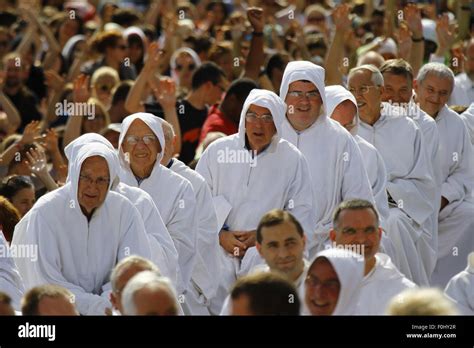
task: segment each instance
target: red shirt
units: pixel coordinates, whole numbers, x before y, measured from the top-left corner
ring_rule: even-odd
[[[238,132],[238,126],[234,122],[224,115],[218,107],[218,105],[213,105],[210,109],[207,117],[201,130],[201,134],[200,136],[199,143],[202,143],[208,133],[213,132],[221,132],[227,135],[231,135]]]

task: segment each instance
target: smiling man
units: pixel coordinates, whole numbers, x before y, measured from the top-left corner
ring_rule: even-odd
[[[103,144],[93,143],[84,146],[70,159],[71,165],[66,185],[41,197],[32,209],[16,227],[12,245],[38,245],[38,260],[16,257],[15,261],[25,283],[27,289],[44,284],[54,284],[64,287],[73,293],[78,311],[84,315],[104,315],[106,308],[110,307],[108,299],[110,291],[109,275],[111,270],[119,260],[131,254],[135,254],[150,258],[150,248],[144,225],[139,213],[132,203],[120,194],[110,191],[112,178],[117,176],[117,167],[113,151]]]
[[[222,202],[215,206],[217,211],[222,210],[223,200],[230,209],[223,213],[218,213],[218,218],[225,223],[219,234],[221,249],[221,282],[215,304],[221,306],[238,276],[247,274],[253,266],[264,262],[255,248],[256,229],[262,216],[272,209],[282,209],[290,212],[301,222],[305,233],[312,233],[314,226],[312,195],[309,170],[303,155],[293,146],[281,138],[281,124],[287,107],[275,93],[264,90],[253,89],[245,101],[242,111],[238,133],[214,141],[204,152],[197,165],[197,171],[203,176],[210,188],[213,198]],[[283,162],[285,170],[281,170]]]
[[[282,126],[282,138],[292,143],[302,152],[309,164],[313,193],[314,206],[318,208],[316,212],[316,225],[307,236],[308,240],[309,257],[314,256],[318,250],[323,249],[328,237],[331,226],[331,215],[334,209],[341,201],[352,198],[362,198],[372,201],[374,200],[370,184],[359,149],[355,140],[341,125],[329,118],[325,93],[325,70],[321,67],[307,61],[297,61],[288,63],[285,69],[280,90],[280,96],[288,106]]]
[[[345,251],[341,249],[331,248],[318,253],[315,258],[310,264],[308,271],[305,275],[304,305],[302,313],[308,315],[320,316],[341,315],[352,315],[357,313],[357,310],[363,277],[364,269],[364,263],[362,258],[358,255],[350,251]]]
[[[388,104],[381,102],[381,97],[384,92],[384,82],[383,77],[379,70],[373,65],[363,65],[351,70],[349,74],[348,85],[349,90],[354,96],[357,102],[361,121],[358,134],[367,141],[376,147],[384,160],[388,174],[387,191],[390,210],[385,229],[397,252],[398,268],[411,280],[418,284],[428,285],[429,281],[436,259],[436,250],[433,246],[433,231],[427,228],[426,223],[435,212],[437,196],[436,184],[432,174],[423,137],[421,131],[409,117],[397,117],[400,110]]]
[[[362,200],[352,200],[341,203],[335,211],[333,223],[334,228],[330,233],[330,239],[338,245],[350,247],[354,250],[362,250],[365,261],[364,277],[361,288],[358,313],[364,315],[381,315],[385,313],[385,309],[387,305],[394,296],[406,289],[415,287],[416,285],[407,279],[395,266],[391,261],[390,257],[384,254],[379,252],[382,230],[379,226],[379,220],[377,211],[370,202]]]
[[[463,261],[470,251],[474,250],[474,238],[472,232],[474,228],[474,201],[472,197],[472,188],[474,184],[474,168],[472,148],[468,131],[462,118],[455,112],[449,109],[446,104],[453,90],[454,82],[454,75],[450,69],[441,63],[430,63],[423,66],[419,72],[415,83],[416,99],[422,109],[430,115],[436,122],[440,138],[439,162],[441,175],[441,194],[438,225],[439,243],[439,252],[434,281],[438,284],[444,286],[453,274],[461,271],[464,266]],[[457,253],[453,256],[453,247],[457,248]]]

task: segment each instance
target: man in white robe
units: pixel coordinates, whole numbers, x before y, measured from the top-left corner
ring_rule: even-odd
[[[219,293],[216,297],[216,306],[221,306],[236,278],[248,273],[253,266],[264,262],[255,249],[256,229],[262,216],[271,209],[283,209],[289,211],[300,221],[306,234],[311,234],[315,225],[312,193],[308,165],[303,155],[291,144],[281,138],[281,124],[287,107],[276,94],[265,90],[253,89],[247,98],[242,109],[238,133],[216,140],[204,152],[198,163],[196,170],[204,177],[212,192],[216,205],[221,230],[219,236],[221,247],[221,281]]]
[[[343,247],[356,252],[364,256],[365,262],[364,278],[361,287],[358,310],[357,314],[366,315],[383,315],[388,304],[393,297],[408,288],[417,287],[414,283],[407,279],[395,266],[388,255],[379,252],[382,230],[379,226],[379,219],[378,214],[371,203],[363,200],[352,200],[341,203],[335,212],[333,224],[334,228],[330,234],[331,240],[335,243],[334,247]]]
[[[217,313],[211,313],[210,303],[211,299],[216,295],[218,280],[220,276],[219,259],[219,248],[218,225],[217,218],[210,190],[204,178],[198,173],[187,166],[179,160],[171,157],[174,153],[174,146],[175,136],[173,128],[166,120],[161,120],[165,139],[165,148],[163,157],[161,163],[169,169],[187,179],[192,185],[196,198],[198,222],[198,227],[196,245],[196,262],[192,274],[190,291],[186,299],[186,308],[192,315],[202,315],[219,314]]]
[[[178,278],[178,254],[171,237],[151,196],[146,192],[140,188],[132,187],[123,183],[119,182],[119,177],[113,178],[112,190],[121,194],[131,201],[138,210],[144,223],[149,241],[151,252],[151,259],[159,268],[164,276],[170,278],[176,287]],[[73,141],[66,146],[65,151],[66,158],[69,160],[69,167],[71,168],[73,164],[72,159],[76,157],[82,146],[94,142],[103,144],[110,148],[114,153],[114,157],[118,169],[119,165],[118,155],[112,145],[107,139],[100,135],[95,133],[86,133]]]
[[[382,101],[391,103],[399,107],[402,116],[410,117],[419,127],[423,135],[423,139],[431,167],[433,177],[436,181],[436,186],[438,189],[436,202],[440,201],[441,191],[441,175],[438,161],[439,135],[436,123],[428,114],[424,112],[414,100],[413,85],[413,70],[409,63],[402,59],[392,59],[384,63],[380,68],[384,81],[384,87],[382,95]],[[439,204],[424,225],[425,230],[432,231],[431,247],[435,250],[438,250],[438,222]],[[431,262],[432,268],[427,271],[431,274],[433,272],[436,262]],[[392,259],[395,263],[397,261]]]
[[[472,102],[467,110],[466,110],[461,114],[461,118],[462,118],[469,132],[469,134],[471,139],[471,143],[474,147],[474,102]]]
[[[76,157],[70,160],[73,164],[68,175],[70,179],[66,185],[41,197],[23,219],[17,224],[11,246],[19,246],[23,244],[38,245],[38,257],[36,261],[16,256],[15,261],[23,278],[26,289],[46,283],[59,285],[68,289],[74,294],[78,311],[84,315],[104,315],[110,304],[108,299],[110,292],[109,274],[116,263],[128,255],[135,254],[149,258],[150,254],[149,243],[140,214],[130,201],[118,193],[110,191],[112,180],[118,174],[114,154],[107,146],[97,143],[82,146]]]
[[[195,194],[189,181],[160,164],[165,148],[165,143],[161,121],[158,117],[148,113],[136,113],[125,118],[122,123],[122,128],[119,140],[119,155],[121,167],[120,176],[121,181],[131,186],[139,187],[151,195],[171,236],[178,252],[179,274],[177,289],[178,294],[184,294],[190,285],[191,276],[195,261],[197,228],[196,219],[196,205]]]
[[[9,295],[12,301],[12,306],[16,311],[20,311],[21,305],[21,299],[25,290],[24,287],[23,281],[14,261],[9,252],[9,246],[1,230],[0,231],[0,250],[1,254],[0,259],[0,291]],[[34,255],[23,255],[23,257],[34,257]]]
[[[439,159],[441,178],[441,198],[438,225],[438,260],[433,277],[433,284],[444,286],[450,278],[464,268],[464,261],[470,251],[474,250],[474,200],[472,196],[472,188],[474,184],[474,160],[469,133],[462,118],[455,112],[448,108],[446,103],[453,89],[454,83],[454,75],[450,69],[441,63],[430,63],[423,66],[419,71],[415,85],[416,99],[422,109],[430,115],[436,122],[440,138]]]
[[[396,108],[380,101],[383,93],[383,78],[379,70],[374,65],[363,65],[351,70],[348,82],[349,90],[356,98],[361,120],[358,134],[377,148],[384,160],[388,175],[387,192],[389,199],[390,215],[385,224],[388,236],[394,244],[398,254],[397,260],[400,271],[409,279],[420,285],[428,285],[431,274],[436,258],[436,251],[433,247],[433,231],[426,228],[426,221],[434,214],[437,192],[421,131],[412,119],[407,117],[394,115]]]
[[[474,315],[474,252],[469,254],[467,268],[450,279],[444,291],[447,296],[456,303],[458,309],[462,315]]]
[[[331,218],[334,209],[341,201],[352,198],[363,198],[374,202],[370,184],[359,149],[355,140],[339,123],[331,120],[327,114],[327,109],[324,84],[325,72],[323,68],[312,63],[304,61],[297,61],[288,63],[285,69],[280,90],[280,97],[287,103],[288,109],[282,125],[282,138],[292,143],[302,152],[309,164],[316,216],[316,227],[311,234],[307,235],[308,241],[309,258],[313,257],[317,251],[322,249],[328,240],[328,235],[331,228]]]

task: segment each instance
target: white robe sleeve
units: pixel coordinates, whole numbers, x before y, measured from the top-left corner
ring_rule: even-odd
[[[310,173],[308,163],[302,154],[301,154],[297,163],[297,167],[294,172],[295,174],[291,183],[290,183],[288,195],[288,201],[283,209],[288,211],[295,216],[295,217],[301,224],[306,235],[311,239],[313,239],[316,224],[313,203],[313,196]]]
[[[14,310],[20,310],[20,303],[24,292],[24,288],[23,281],[13,259],[7,255],[2,255],[0,258],[0,292],[3,292],[10,296],[12,300]],[[2,232],[0,230],[0,248],[7,254],[9,247],[4,237]]]
[[[463,271],[452,278],[447,285],[444,291],[447,296],[455,302],[461,314],[466,315],[474,315],[474,274],[466,271]]]
[[[208,147],[203,153],[198,162],[196,166],[196,170],[205,180],[210,189],[211,193],[213,192],[213,180],[212,176],[211,165],[209,159],[209,154],[210,150]]]
[[[360,150],[355,140],[352,136],[351,136],[347,144],[345,153],[341,154],[344,156],[343,161],[345,162],[342,186],[342,200],[357,199],[364,199],[374,203],[375,202],[370,183],[361,155]]]
[[[408,173],[402,177],[395,177],[387,183],[387,190],[395,202],[397,202],[400,209],[413,219],[417,224],[422,225],[435,210],[435,202],[433,202],[436,196],[436,190],[434,178],[432,176],[431,165],[429,164],[428,157],[421,131],[411,119],[406,119],[414,125],[415,135],[413,145],[413,155],[414,159],[413,164]]]
[[[452,134],[463,142],[461,154],[452,153],[452,162],[449,169],[449,175],[442,185],[441,194],[444,197],[450,202],[462,200],[468,195],[469,195],[474,184],[473,180],[474,176],[473,175],[474,171],[472,147],[467,129],[464,125],[462,134]]]
[[[178,293],[182,293],[189,286],[195,261],[196,247],[197,223],[197,218],[196,209],[200,209],[196,204],[195,194],[189,182],[185,182],[182,186],[179,197],[177,197],[177,204],[174,204],[174,209],[168,223],[167,227],[170,234],[173,238],[178,254],[180,281],[178,287]]]

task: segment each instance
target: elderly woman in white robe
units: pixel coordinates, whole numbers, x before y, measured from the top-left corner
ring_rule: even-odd
[[[72,161],[72,165],[66,185],[41,197],[27,215],[17,224],[11,245],[32,244],[38,246],[38,261],[18,257],[14,258],[27,288],[47,283],[59,285],[68,289],[74,294],[77,308],[82,315],[104,315],[106,308],[110,307],[109,297],[111,288],[109,278],[111,270],[122,258],[134,254],[150,258],[150,247],[143,222],[138,211],[129,200],[117,193],[110,191],[113,179],[118,174],[114,154],[106,145],[93,143],[83,146]]]
[[[219,235],[222,248],[221,273],[223,291],[219,292],[218,299],[220,307],[237,277],[247,274],[252,267],[263,262],[255,248],[255,232],[261,217],[271,209],[283,209],[291,212],[300,222],[306,234],[312,234],[315,225],[312,192],[308,166],[304,157],[296,147],[281,138],[281,123],[286,110],[285,104],[275,93],[263,90],[253,89],[244,103],[241,115],[238,133],[214,141],[204,152],[197,165],[197,171],[203,176],[210,188],[215,201],[220,202],[216,208],[222,229]]]

